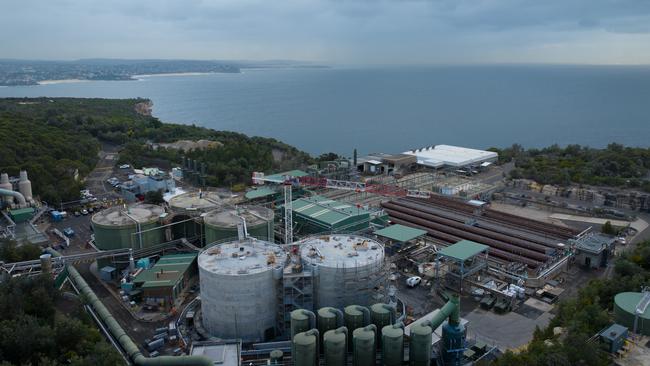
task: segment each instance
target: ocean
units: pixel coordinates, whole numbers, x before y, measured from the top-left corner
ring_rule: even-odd
[[[355,147],[361,154],[376,152],[398,153],[415,148],[440,144],[450,144],[476,148],[503,147],[518,143],[528,147],[541,147],[553,144],[581,144],[601,148],[612,142],[635,146],[650,146],[650,67],[598,66],[566,66],[501,65],[495,66],[367,67],[338,67],[319,69],[298,68],[278,69],[248,69],[240,74],[221,74],[148,76],[135,81],[97,81],[0,88],[0,97],[27,97],[52,96],[121,98],[146,97],[154,102],[153,114],[163,121],[199,125],[211,128],[276,138],[313,154],[333,151],[350,157]]]

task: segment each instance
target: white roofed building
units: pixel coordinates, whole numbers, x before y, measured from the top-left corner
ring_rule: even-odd
[[[446,167],[463,167],[471,165],[479,165],[486,162],[494,162],[499,158],[496,152],[446,145],[435,145],[435,146],[416,149],[404,152],[403,154],[417,157],[417,164],[436,169]]]

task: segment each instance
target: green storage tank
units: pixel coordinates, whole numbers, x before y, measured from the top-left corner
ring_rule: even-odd
[[[387,325],[391,325],[394,318],[395,308],[387,304],[382,303],[373,304],[370,308],[371,322],[380,330]],[[378,346],[381,339],[379,334],[377,334],[377,340]]]
[[[159,229],[161,217],[165,210],[160,206],[148,204],[135,204],[127,206],[115,206],[97,213],[92,216],[91,222],[95,237],[95,243],[98,248],[102,250],[106,250],[128,248],[138,249],[151,247],[164,242],[164,229]]]
[[[348,331],[346,327],[340,327],[334,330],[328,330],[323,336],[323,351],[326,366],[346,366],[347,350],[347,339]]]
[[[294,366],[314,366],[318,365],[319,356],[318,353],[318,330],[309,330],[309,331],[296,334],[292,342],[292,358]]]
[[[376,327],[373,323],[363,328],[358,328],[353,331],[353,366],[376,366]]]
[[[412,327],[410,331],[409,354],[409,366],[430,366],[432,346],[432,335],[433,331],[426,321],[425,323],[420,323]]]
[[[212,243],[229,239],[236,239],[238,236],[238,230],[237,225],[242,222],[242,218],[245,220],[248,233],[250,237],[254,237],[258,239],[270,242],[274,242],[273,220],[274,216],[273,211],[267,208],[258,206],[246,206],[235,208],[224,208],[215,210],[208,213],[204,216],[204,228],[206,245]]]
[[[626,327],[632,332],[634,329],[636,309],[643,298],[645,294],[637,292],[624,292],[616,295],[614,299],[614,317],[616,322]],[[643,314],[639,314],[636,326],[637,333],[643,335],[650,336],[650,306],[647,306]]]
[[[382,366],[400,366],[403,364],[404,356],[404,333],[403,324],[388,325],[382,328],[381,337],[382,335]]]
[[[316,326],[315,314],[313,312],[303,309],[298,309],[290,312],[291,340],[297,334],[308,330],[315,326]]]
[[[343,324],[343,315],[341,311],[335,308],[331,307],[325,307],[317,310],[317,319],[318,329],[322,338],[326,332],[337,328]]]
[[[370,323],[370,313],[369,309],[363,306],[357,305],[350,305],[344,308],[344,323],[348,330],[352,332],[356,329],[364,327]],[[348,349],[352,352],[352,337],[348,337]]]

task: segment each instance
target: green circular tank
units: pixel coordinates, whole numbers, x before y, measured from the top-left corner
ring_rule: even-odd
[[[347,328],[350,332],[354,331],[356,329],[366,326],[366,321],[364,318],[369,315],[369,310],[367,308],[357,305],[351,305],[344,308],[344,323]],[[352,337],[349,337],[348,342],[348,347],[351,352],[352,349]],[[364,315],[366,312],[368,315]]]
[[[164,209],[160,206],[148,204],[135,204],[127,206],[115,206],[97,213],[92,216],[91,223],[95,237],[95,245],[102,250],[106,250],[128,248],[138,249],[151,247],[164,242],[164,229],[155,229],[160,227],[160,217],[164,213]]]
[[[383,327],[381,332],[382,338],[381,347],[382,345],[382,366],[401,366],[404,359],[404,331],[401,325],[388,325]]]
[[[323,336],[323,351],[326,366],[346,366],[347,348],[347,330],[345,327],[341,327],[334,330],[328,330]]]
[[[624,292],[616,295],[614,299],[614,317],[616,322],[624,326],[628,327],[630,331],[633,331],[634,327],[636,308],[639,303],[643,299],[643,294],[638,292]],[[639,314],[636,326],[637,326],[637,333],[644,335],[650,335],[650,306],[648,306],[643,314]]]
[[[274,212],[268,208],[257,206],[248,206],[244,207],[218,209],[207,213],[204,217],[204,225],[205,243],[208,244],[238,237],[238,224],[242,222],[242,217],[246,223],[247,233],[251,237],[270,242],[274,242],[273,222]]]
[[[376,362],[376,327],[373,325],[369,325],[363,328],[358,328],[353,331],[353,366],[375,366]]]
[[[337,329],[338,325],[337,315],[339,311],[337,309],[330,307],[325,307],[317,310],[317,319],[318,329],[320,333],[321,337],[329,330]]]
[[[292,344],[292,359],[295,366],[315,366],[318,359],[317,349],[318,345],[318,341],[317,336],[309,331],[295,334]]]
[[[299,333],[304,332],[310,329],[310,314],[313,315],[310,311],[303,309],[298,309],[290,312],[291,332],[291,338],[293,339],[294,336]]]
[[[431,355],[432,333],[433,331],[431,327],[427,325],[418,324],[418,325],[412,327],[410,331],[409,354],[409,366],[429,366],[430,364]]]
[[[282,363],[283,358],[284,354],[281,350],[275,349],[270,352],[270,358],[271,364],[278,365]]]
[[[381,329],[385,326],[391,324],[391,316],[394,309],[387,304],[379,303],[377,304],[373,304],[370,308],[371,319],[371,323],[375,325],[377,329]],[[379,344],[380,336],[381,335],[377,334],[377,340]]]

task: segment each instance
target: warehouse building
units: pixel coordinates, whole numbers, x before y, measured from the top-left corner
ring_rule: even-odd
[[[175,306],[184,290],[194,281],[197,273],[196,264],[197,253],[190,253],[188,254],[178,254],[162,256],[154,266],[139,273],[134,280],[135,290],[140,290],[145,304],[158,306],[159,308],[169,309]]]
[[[588,268],[593,268],[606,267],[613,252],[615,244],[615,238],[605,235],[597,233],[588,233],[576,239],[570,239],[569,241],[575,248],[576,253],[575,257],[576,263]]]
[[[321,196],[313,196],[298,199],[292,202],[293,210],[293,219],[296,226],[295,231],[302,234],[309,233],[334,232],[353,232],[369,228],[371,219],[370,211],[364,209],[347,203],[340,202]]]
[[[495,152],[461,147],[448,145],[436,145],[434,146],[411,150],[403,154],[415,156],[417,160],[417,164],[425,167],[437,169],[449,167],[459,168],[474,165],[478,166],[487,162],[496,162],[499,155]]]

